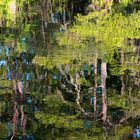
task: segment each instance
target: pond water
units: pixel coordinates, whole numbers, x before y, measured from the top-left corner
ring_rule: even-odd
[[[79,107],[84,109],[85,112],[90,114],[86,116],[81,114],[76,106],[75,102],[77,98],[74,92],[76,92],[73,85],[67,82],[70,80],[69,73],[63,74],[63,70],[64,68],[69,70],[70,65],[63,65],[60,70],[57,66],[50,70],[46,67],[35,64],[32,61],[38,53],[31,46],[27,52],[23,51],[16,55],[14,55],[16,50],[14,48],[1,45],[0,50],[1,59],[0,62],[0,95],[0,139],[8,140],[13,139],[39,140],[50,139],[79,139],[83,140],[90,139],[100,140],[105,139],[121,140],[135,139],[140,138],[140,128],[139,124],[140,118],[138,113],[139,109],[139,98],[137,98],[137,93],[139,92],[139,88],[135,83],[135,88],[131,85],[134,82],[132,77],[128,75],[124,78],[129,78],[128,81],[124,80],[126,84],[130,84],[130,86],[125,88],[125,95],[121,95],[122,83],[119,76],[110,76],[107,80],[107,105],[109,122],[104,125],[101,121],[101,113],[103,105],[102,100],[102,87],[98,86],[95,91],[96,95],[96,114],[99,117],[94,117],[95,98],[95,94],[91,94],[88,88],[91,90],[89,84],[84,82],[89,82],[93,83],[94,75],[94,65],[91,65],[84,63],[81,69],[82,74],[76,74],[82,78],[83,82],[81,86],[81,96],[79,101],[80,103]],[[101,74],[101,61],[98,59],[97,66],[97,73],[99,77]],[[111,95],[115,93],[116,91],[116,95]]]
[[[73,36],[74,32],[70,37],[65,45],[67,36],[63,39],[64,35],[71,34],[64,28],[66,26],[62,24],[66,19],[64,18],[65,14],[59,16],[64,16],[61,22],[62,26],[58,24],[60,20],[57,15],[52,13],[52,22],[50,23],[45,22],[44,29],[40,27],[44,26],[31,26],[28,31],[28,21],[25,22],[25,31],[22,32],[18,27],[15,31],[5,28],[0,30],[4,30],[0,35],[0,120],[0,140],[123,140],[140,139],[140,55],[140,41],[138,32],[139,28],[138,22],[132,22],[137,17],[135,14],[130,17],[124,12],[123,14],[119,14],[116,16],[112,15],[113,19],[106,18],[104,24],[99,19],[90,19],[89,22],[95,22],[95,29],[98,28],[98,32],[94,34],[95,37],[86,36],[89,28],[83,29],[82,27],[78,31],[78,25],[80,28],[80,19],[78,22],[77,29],[73,30],[80,35],[77,37]],[[133,24],[131,28],[124,24],[125,20]],[[117,22],[115,27],[114,25],[115,19],[122,25],[117,28]],[[86,22],[85,19],[81,18],[82,24],[86,26]],[[98,27],[96,24],[96,20],[100,21]],[[68,48],[59,46],[64,46],[68,43]],[[84,40],[79,41],[79,36]],[[134,26],[135,24],[137,28],[137,31]],[[104,13],[100,15],[104,17]],[[123,48],[116,47],[117,45]],[[100,33],[102,37],[98,36]]]

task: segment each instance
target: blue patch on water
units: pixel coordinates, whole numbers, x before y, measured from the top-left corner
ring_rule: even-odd
[[[89,120],[85,120],[84,123],[84,128],[88,128],[87,129],[92,127],[92,122]]]
[[[140,133],[140,129],[139,128],[135,128],[134,131],[134,133]]]
[[[6,52],[6,56],[9,56],[10,54],[10,48],[6,48],[5,50]]]
[[[34,112],[38,111],[38,109],[36,105],[33,105],[32,108],[33,113]]]
[[[135,138],[140,138],[140,134],[132,134],[132,137]]]
[[[25,45],[27,44],[27,39],[28,38],[24,37],[22,39],[22,44]]]
[[[26,73],[26,80],[29,81],[31,80],[31,74],[30,73]]]
[[[94,96],[90,96],[90,103],[93,104],[94,104]]]
[[[30,105],[32,102],[32,98],[30,97],[28,97],[27,100]]]
[[[8,75],[7,77],[10,82],[12,79],[12,71],[11,73],[9,70]]]
[[[97,95],[101,95],[102,93],[102,88],[101,87],[97,87],[96,89],[96,93]]]
[[[0,46],[0,54],[2,54],[2,48]]]
[[[0,66],[6,66],[6,62],[3,58],[3,60],[0,60]]]

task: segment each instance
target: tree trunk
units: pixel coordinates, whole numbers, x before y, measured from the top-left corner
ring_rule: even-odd
[[[70,80],[72,85],[75,87],[76,92],[77,96],[76,99],[76,103],[78,107],[79,110],[86,115],[87,114],[83,108],[81,107],[80,102],[80,93],[81,89],[80,84],[78,81],[79,81],[78,78],[79,78],[79,74],[77,72],[74,80],[71,75],[71,80]]]
[[[124,79],[124,75],[121,75],[120,78],[122,84],[121,91],[121,92],[122,97],[125,93],[125,86]],[[120,49],[120,60],[121,68],[123,66],[124,60],[124,53],[122,49]]]
[[[67,100],[66,102],[61,91],[57,88],[57,93],[60,97],[63,103],[67,103]]]
[[[63,22],[65,30],[67,29],[66,20],[66,15],[65,4],[63,6]]]
[[[81,107],[80,102],[80,93],[81,89],[79,81],[79,75],[80,74],[76,73],[75,79],[75,83],[74,86],[75,84],[75,89],[77,93],[76,104],[77,102],[78,108],[81,110],[79,111],[85,112],[83,108]]]
[[[94,95],[94,115],[96,118],[96,112],[97,106],[96,102],[97,103],[96,91],[97,87],[97,61],[95,61],[94,64],[94,76],[95,82]]]
[[[123,96],[125,94],[124,90],[125,90],[124,77],[125,76],[121,75],[120,78],[122,84],[121,91],[121,95]]]
[[[101,69],[101,75],[102,89],[102,118],[103,122],[105,122],[107,118],[107,98],[106,89],[106,85],[107,71],[107,67],[106,63],[102,62]]]
[[[12,20],[15,24],[16,18],[16,8],[17,10],[16,5],[16,0],[12,0],[9,6],[10,13],[11,13],[13,17]]]
[[[44,0],[42,3],[42,0],[40,0],[40,7],[41,21],[41,29],[43,41],[43,48],[45,45],[45,20],[44,15],[45,7],[44,3],[45,5]]]

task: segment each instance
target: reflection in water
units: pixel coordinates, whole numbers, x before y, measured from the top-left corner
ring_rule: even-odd
[[[7,125],[8,129],[8,140],[16,140],[20,139],[25,140],[34,140],[34,138],[31,134],[29,135],[26,131],[27,117],[25,114],[25,108],[27,109],[28,104],[31,104],[32,102],[32,98],[27,94],[27,90],[28,90],[31,78],[31,70],[30,72],[31,66],[31,61],[34,55],[32,51],[31,50],[28,54],[25,52],[21,52],[19,56],[20,57],[16,57],[11,55],[14,50],[13,48],[7,48],[1,47],[1,53],[0,55],[2,55],[2,52],[5,48],[5,52],[6,58],[1,60],[0,63],[1,70],[2,69],[6,69],[7,71],[7,80],[11,81],[14,94],[13,95],[13,116],[11,121],[9,121]],[[1,78],[2,80],[6,80],[4,76],[4,70]],[[9,113],[11,112],[6,112]],[[12,128],[12,132],[11,130]]]
[[[140,15],[139,11],[140,7],[138,0],[61,0],[0,0],[0,140],[53,140],[58,139],[71,140],[75,139],[82,140],[117,140],[140,139],[140,103],[140,69],[139,65],[140,59],[140,29]]]
[[[135,128],[133,131],[133,135],[132,133],[131,137],[136,138],[140,138],[140,128]]]
[[[67,118],[70,114],[75,115],[76,110],[81,110],[83,114],[82,119],[82,124],[80,121],[75,124],[67,124],[68,126],[73,128],[74,126],[78,128],[82,125],[82,129],[88,130],[91,135],[93,128],[98,130],[95,131],[95,135],[98,135],[97,131],[98,132],[108,138],[110,129],[107,127],[113,127],[120,123],[124,118],[128,118],[118,102],[117,106],[108,106],[108,114],[111,118],[110,117],[111,126],[109,123],[104,126],[97,129],[96,123],[92,120],[99,120],[100,125],[100,121],[104,114],[102,113],[103,103],[103,99],[102,95],[104,90],[102,86],[101,80],[102,68],[102,64],[101,60],[96,61],[97,68],[95,64],[82,63],[80,70],[74,71],[73,78],[71,74],[70,66],[75,68],[78,62],[74,62],[70,65],[61,65],[50,70],[48,68],[35,66],[32,61],[35,55],[33,49],[31,49],[26,52],[23,51],[19,54],[15,56],[13,55],[15,50],[12,48],[5,48],[3,45],[0,50],[0,54],[3,58],[0,60],[1,80],[11,84],[13,93],[9,95],[6,99],[3,94],[1,97],[5,98],[2,103],[1,100],[0,121],[3,123],[7,122],[6,126],[7,128],[7,133],[4,137],[8,136],[8,140],[20,139],[27,140],[35,140],[34,136],[31,134],[32,132],[28,126],[28,122],[30,125],[34,119],[34,113],[38,111],[47,112],[48,117],[47,124],[44,120],[47,118],[39,117],[48,125],[46,130],[45,128],[43,133],[49,133],[51,138],[57,132],[57,128],[55,127],[55,123],[58,123],[59,131],[57,135],[61,135],[63,126],[61,127],[63,123],[63,114],[65,114]],[[127,131],[127,136],[124,136],[124,139],[134,138],[138,138],[140,135],[139,128],[135,127],[133,133],[128,133],[131,131]],[[72,103],[76,101],[77,108],[67,105],[67,101]],[[32,90],[40,94],[39,95],[33,96],[30,91]],[[60,97],[61,101],[58,100],[58,104],[60,104],[60,110],[57,104],[55,105],[56,100]],[[57,91],[58,97],[49,93]],[[90,89],[88,84],[92,84],[96,86]],[[56,119],[57,114],[62,114],[61,118]],[[36,135],[41,132],[41,128],[43,125],[39,124],[41,125]],[[113,98],[108,97],[108,100],[112,100],[113,103]],[[8,103],[11,99],[12,96],[12,103]],[[23,43],[27,39],[22,39]],[[114,78],[116,81],[112,82],[117,83],[117,79]],[[88,85],[85,88],[85,82]],[[51,119],[54,123],[49,122]],[[37,106],[41,106],[40,110]],[[111,131],[115,131],[114,127]],[[120,104],[123,102],[119,100]],[[80,86],[80,82],[83,83]],[[52,109],[52,108],[54,108],[54,113]],[[52,120],[50,117],[54,117]],[[130,100],[128,98],[127,102]],[[46,105],[48,109],[45,108]],[[97,81],[94,80],[97,78]],[[39,99],[36,98],[39,96]],[[43,97],[45,98],[43,101]],[[40,137],[40,135],[36,138]],[[115,85],[117,86],[120,84]],[[132,97],[129,98],[132,99]],[[8,119],[11,118],[11,120]]]
[[[3,128],[6,132],[1,132],[5,135],[2,135],[3,138],[8,137],[9,140],[20,139],[26,140],[43,139],[47,137],[64,137],[70,132],[70,137],[76,133],[78,133],[78,137],[84,137],[80,134],[84,129],[86,137],[90,137],[96,136],[100,139],[111,137],[115,135],[119,137],[118,140],[122,137],[126,140],[130,138],[136,138],[140,137],[138,128],[130,123],[138,113],[134,111],[139,107],[137,103],[139,100],[132,97],[131,93],[137,92],[138,87],[132,82],[128,80],[129,78],[134,79],[129,74],[125,75],[121,80],[119,76],[113,76],[109,74],[111,66],[105,64],[99,59],[89,63],[85,62],[79,64],[79,60],[77,59],[66,65],[55,66],[50,69],[46,67],[33,64],[32,61],[35,55],[34,51],[31,47],[26,51],[22,51],[18,54],[14,53],[17,51],[12,47],[0,46],[0,75],[1,75],[0,79],[4,85],[0,90],[2,91],[0,105],[0,120]],[[120,95],[121,90],[123,83],[128,84],[129,89],[129,95],[121,96]],[[128,120],[130,122],[129,127],[125,126],[120,135],[116,131],[116,127],[121,127],[118,125],[125,123],[126,125]],[[34,121],[40,126],[36,127],[34,132],[31,128]],[[22,39],[22,44],[26,45],[28,39],[24,37]],[[106,90],[108,93],[108,98],[106,95]],[[3,126],[5,125],[7,130],[5,130]],[[134,130],[132,134],[130,130]],[[107,80],[107,88],[106,85],[106,78]],[[133,89],[132,85],[136,86]],[[108,78],[106,74],[108,71]],[[4,92],[10,92],[9,94]],[[116,134],[109,134],[114,133]]]

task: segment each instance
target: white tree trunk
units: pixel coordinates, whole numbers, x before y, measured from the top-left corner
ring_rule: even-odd
[[[107,67],[106,63],[102,62],[101,69],[101,75],[102,89],[102,120],[105,121],[106,121],[107,117],[107,98],[106,89],[106,85],[107,71]]]
[[[66,102],[63,96],[61,91],[57,88],[57,93],[60,97],[63,103],[67,103],[67,100]]]
[[[78,76],[76,76],[75,81],[71,76],[71,83],[75,88],[77,96],[76,99],[76,103],[80,111],[84,113],[85,114],[87,114],[83,108],[81,107],[80,102],[80,90],[81,92],[80,83],[78,81]]]

